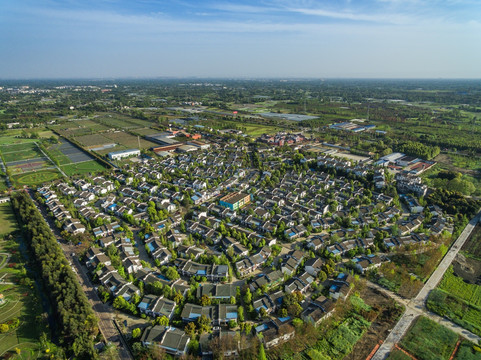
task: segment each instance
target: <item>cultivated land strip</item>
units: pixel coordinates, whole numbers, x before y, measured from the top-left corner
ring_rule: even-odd
[[[416,317],[421,314],[427,316],[438,323],[449,328],[464,337],[471,341],[476,342],[480,340],[480,336],[475,335],[458,325],[454,324],[450,321],[431,312],[424,310],[426,300],[431,290],[435,288],[442,278],[445,272],[451,264],[455,257],[466,241],[481,217],[481,209],[476,216],[469,222],[461,234],[449,250],[417,296],[412,301],[405,300],[394,294],[391,295],[406,306],[406,311],[371,360],[385,360],[393,348],[401,339],[409,328]]]

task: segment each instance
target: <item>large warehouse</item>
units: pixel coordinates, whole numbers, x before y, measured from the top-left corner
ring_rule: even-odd
[[[127,150],[124,150],[113,152],[108,153],[108,157],[112,160],[116,160],[132,156],[136,156],[140,155],[140,150],[136,149],[131,149]]]

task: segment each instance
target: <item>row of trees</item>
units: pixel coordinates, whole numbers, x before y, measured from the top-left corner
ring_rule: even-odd
[[[88,301],[67,261],[50,229],[26,192],[18,192],[12,198],[12,204],[23,225],[24,234],[36,266],[42,278],[46,295],[49,297],[56,321],[60,343],[68,353],[79,359],[93,359],[97,358],[93,345],[94,338],[98,333],[97,320]]]

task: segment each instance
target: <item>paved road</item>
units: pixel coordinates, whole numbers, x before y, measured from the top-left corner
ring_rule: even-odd
[[[468,238],[481,216],[481,211],[470,221],[438,266],[419,293],[413,300],[409,301],[393,295],[395,298],[406,306],[406,311],[371,360],[382,360],[386,359],[392,349],[402,338],[416,317],[421,314],[429,317],[435,321],[447,327],[472,341],[477,342],[480,338],[477,336],[446,319],[425,310],[425,303],[429,294],[437,285],[461,248]]]
[[[40,212],[49,226],[52,232],[59,242],[66,258],[72,264],[72,269],[77,275],[79,282],[87,297],[98,320],[98,326],[107,343],[111,343],[115,345],[120,359],[131,360],[133,359],[128,350],[127,351],[127,346],[124,342],[113,322],[113,309],[112,309],[101,301],[96,291],[90,281],[83,266],[79,262],[76,256],[72,256],[73,252],[74,246],[62,243],[62,239],[59,231],[54,224],[52,219],[47,214],[46,209],[38,204],[32,195],[32,193],[30,193],[32,199]]]

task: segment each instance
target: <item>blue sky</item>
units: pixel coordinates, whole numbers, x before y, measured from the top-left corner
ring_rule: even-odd
[[[481,0],[326,0],[322,1],[302,0],[212,1],[206,0],[0,0],[0,78],[104,78],[173,76],[178,77],[298,77],[321,78],[343,77],[392,78],[481,78]]]

